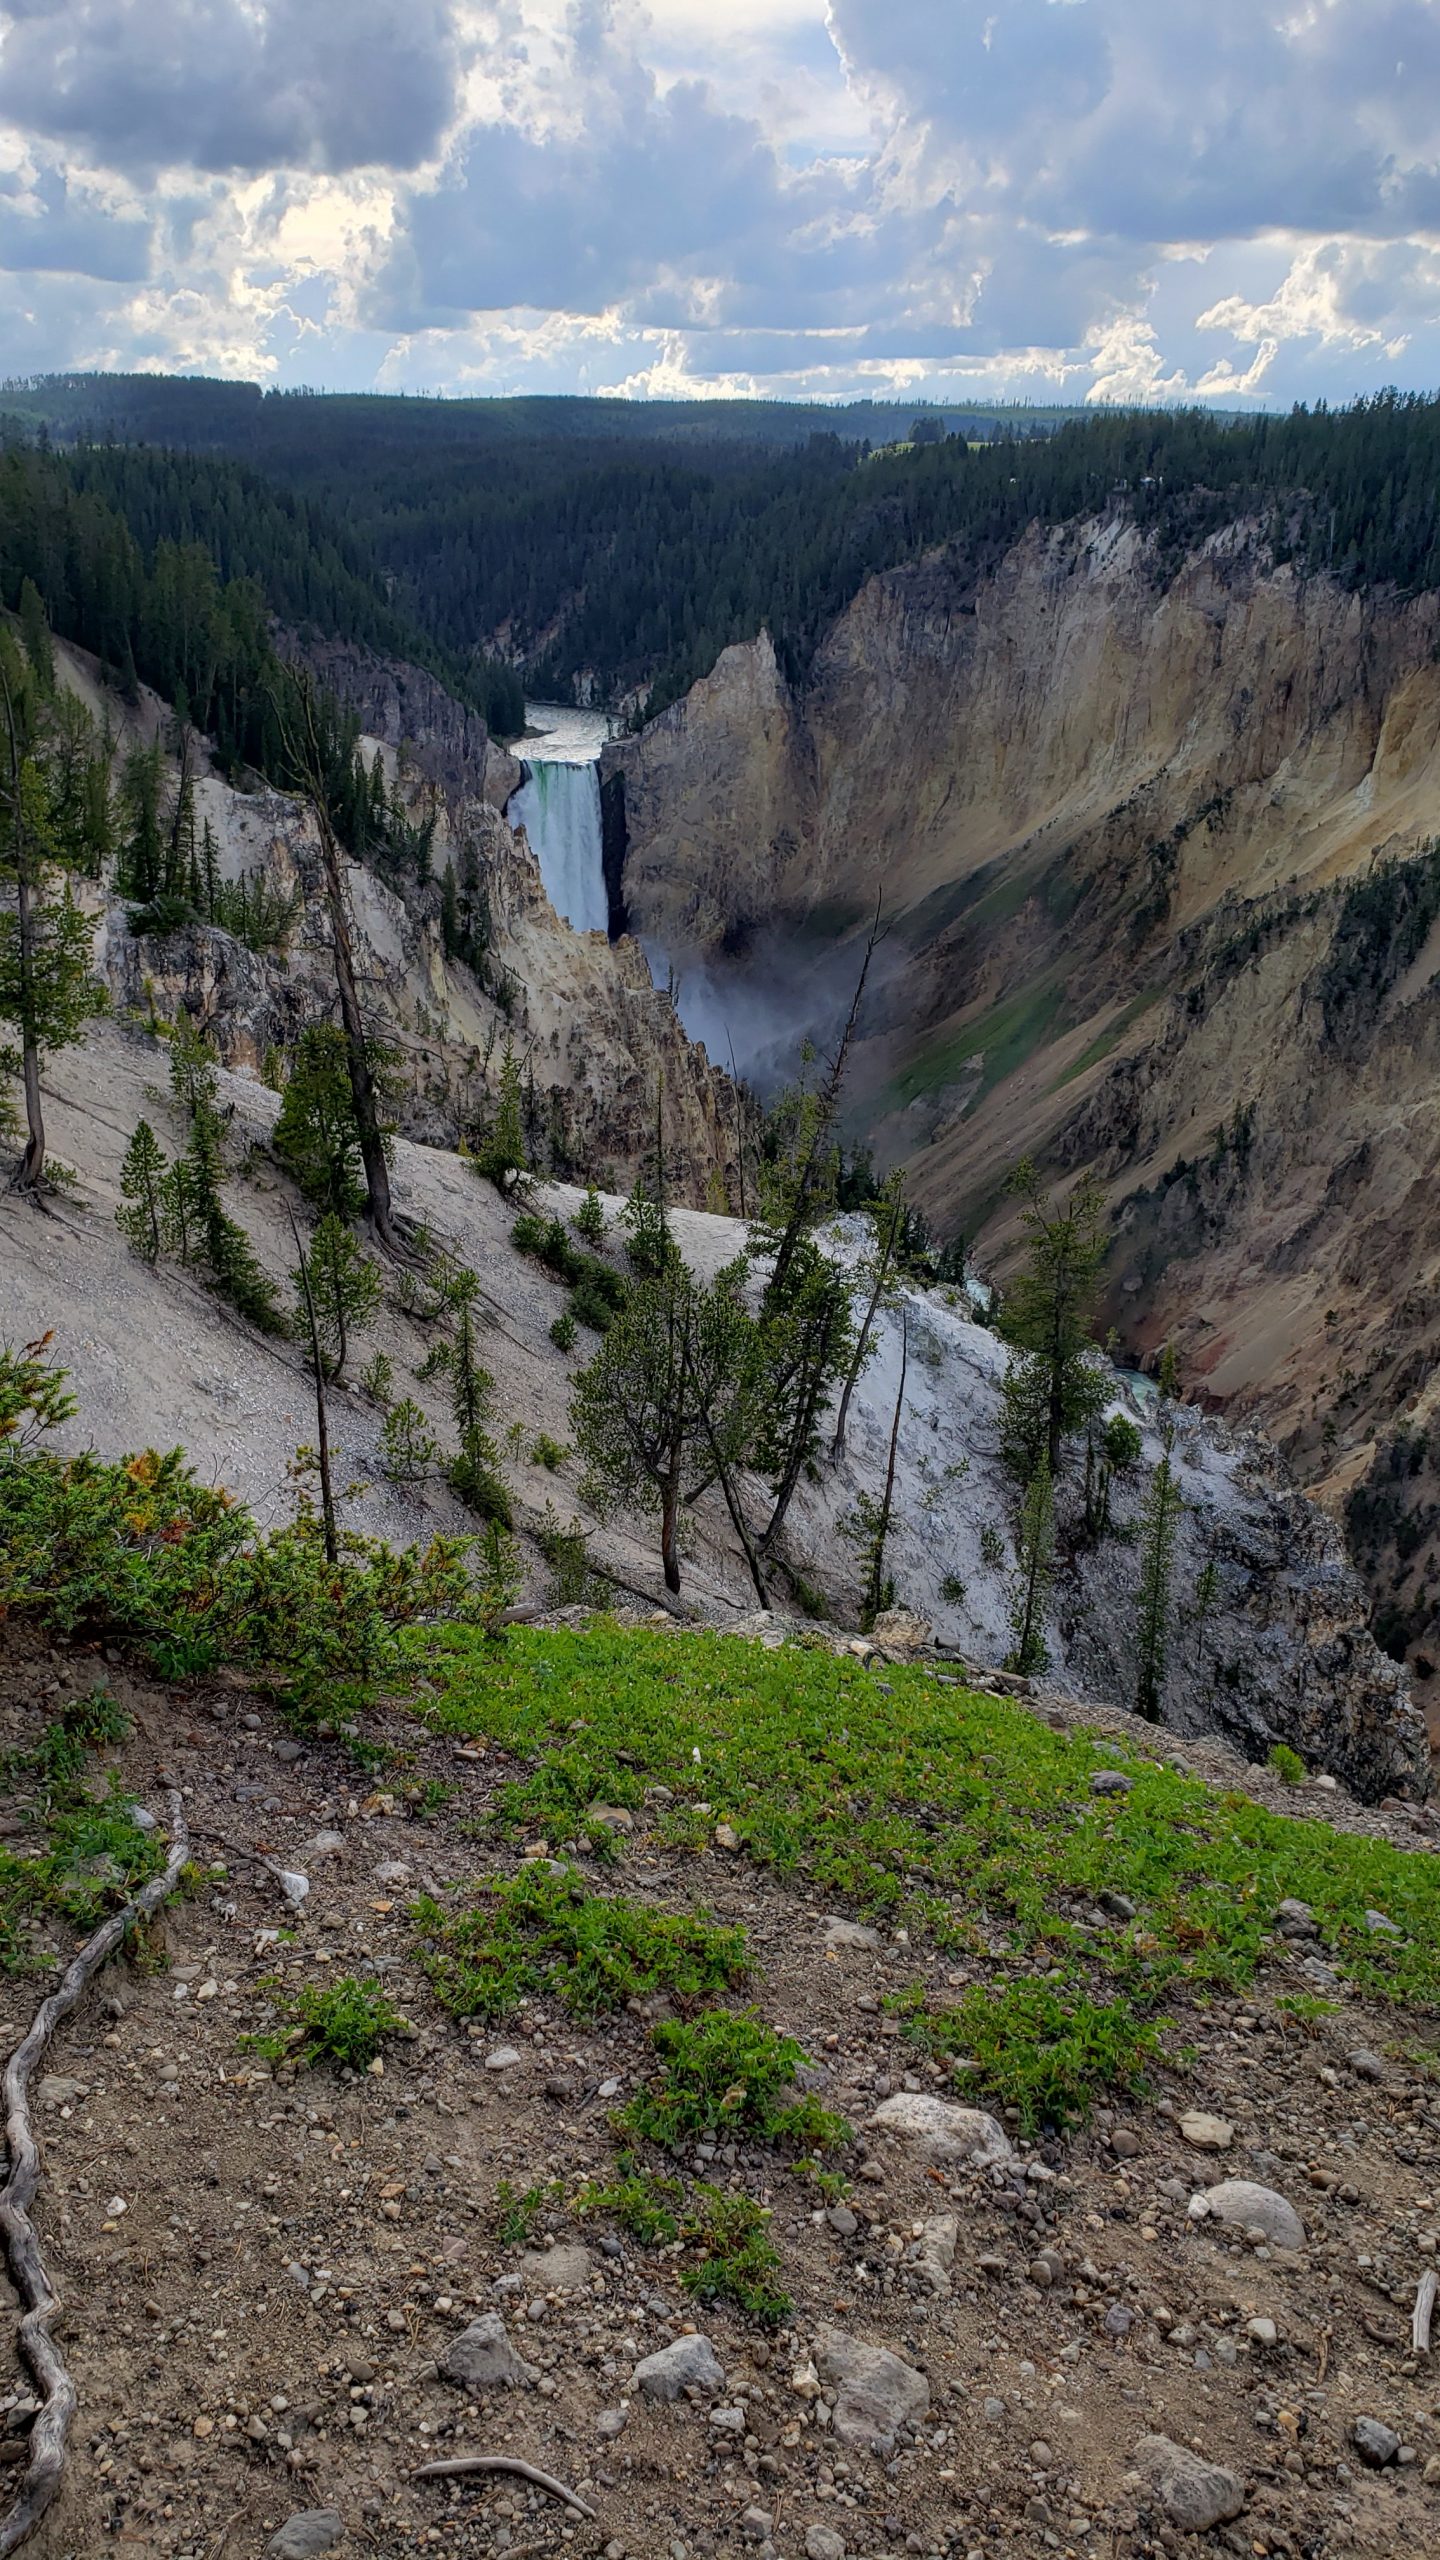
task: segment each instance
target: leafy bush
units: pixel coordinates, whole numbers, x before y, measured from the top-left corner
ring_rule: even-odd
[[[849,2125],[810,2096],[793,2097],[794,2070],[806,2059],[800,2044],[766,2025],[754,2011],[736,2013],[714,2008],[692,2023],[667,2019],[653,2030],[652,2040],[664,2066],[662,2079],[639,2093],[615,2119],[625,2131],[676,2151],[694,2139],[716,2133],[819,2150],[849,2139]]]
[[[552,1321],[549,1330],[551,1342],[563,1353],[568,1353],[575,1345],[578,1329],[576,1317],[568,1309]]]
[[[369,2070],[386,2038],[407,2030],[410,2022],[389,2002],[380,1983],[348,1976],[324,1985],[309,1984],[278,2004],[290,2022],[288,2028],[242,2038],[243,2047],[263,2052],[271,2061],[288,2060],[305,2069],[323,2062],[358,2074]]]
[[[299,1695],[320,1681],[370,1682],[394,1661],[397,1629],[428,1618],[464,1619],[474,1608],[465,1563],[469,1541],[436,1538],[426,1547],[395,1551],[377,1541],[348,1537],[338,1563],[330,1565],[313,1516],[263,1533],[244,1506],[196,1477],[179,1450],[105,1462],[88,1452],[66,1459],[45,1451],[0,1457],[0,1615],[28,1618],[66,1635],[78,1632],[140,1645],[165,1676],[193,1676],[225,1660],[292,1675]]]
[[[1299,1785],[1305,1780],[1307,1772],[1303,1759],[1294,1750],[1282,1743],[1276,1742],[1267,1754],[1267,1766],[1288,1785]]]
[[[643,2171],[632,2152],[620,2155],[614,2179],[608,2183],[587,2182],[577,2197],[577,2208],[582,2214],[599,2213],[610,2215],[644,2247],[670,2246],[679,2238],[680,2226],[676,2209],[684,2200],[684,2183],[673,2177]]]
[[[568,1448],[556,1442],[551,1435],[540,1433],[533,1442],[530,1453],[532,1463],[541,1465],[549,1472],[556,1472],[570,1454]]]
[[[457,2016],[495,2020],[510,2014],[523,1998],[548,1990],[574,2014],[590,2018],[661,1991],[688,2000],[740,1982],[749,1968],[744,1931],[713,1925],[703,1916],[676,1916],[616,1898],[591,1895],[574,1872],[531,1866],[508,1883],[487,1888],[472,1909],[447,1911],[430,1896],[415,1905],[419,1958],[441,2002]]]

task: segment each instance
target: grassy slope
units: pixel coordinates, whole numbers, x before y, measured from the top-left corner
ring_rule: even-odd
[[[602,1620],[586,1630],[519,1631],[501,1652],[467,1629],[422,1639],[432,1692],[424,1712],[441,1733],[489,1739],[528,1759],[530,1774],[501,1793],[506,1825],[553,1848],[595,1844],[592,1804],[639,1808],[653,1788],[670,1790],[657,1839],[699,1853],[723,1823],[756,1863],[820,1888],[840,1906],[893,1924],[980,1967],[953,2015],[911,2005],[916,2040],[951,2056],[1028,2122],[1078,2113],[1102,2087],[1134,2084],[1172,1994],[1206,1997],[1247,1985],[1263,1959],[1278,1904],[1291,1896],[1313,1906],[1322,1953],[1342,1978],[1370,1995],[1427,2008],[1440,1994],[1440,1865],[1432,1857],[1272,1812],[1145,1755],[1078,1731],[1055,1731],[1025,1709],[916,1667],[877,1671],[817,1648],[766,1650],[742,1639],[631,1632]],[[1093,1924],[1099,1895],[1124,1898],[1134,1916]],[[1130,1781],[1123,1793],[1094,1794],[1090,1780],[1105,1769]],[[1369,1910],[1389,1917],[1402,1936],[1371,1931]]]

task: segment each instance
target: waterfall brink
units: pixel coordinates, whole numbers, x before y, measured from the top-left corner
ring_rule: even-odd
[[[511,821],[524,827],[552,907],[576,932],[609,931],[610,911],[604,868],[600,777],[597,763],[556,761],[527,763],[525,782],[508,804]]]

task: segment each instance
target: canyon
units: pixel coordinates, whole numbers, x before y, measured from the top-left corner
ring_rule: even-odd
[[[1113,1226],[1106,1313],[1130,1359],[1175,1343],[1188,1394],[1269,1432],[1358,1543],[1383,1634],[1434,1698],[1437,1477],[1431,1454],[1435,1179],[1440,1165],[1440,894],[1430,850],[1440,798],[1440,598],[1350,587],[1274,563],[1261,527],[1237,521],[1182,554],[1114,515],[1026,536],[984,573],[947,552],[872,578],[824,636],[803,680],[789,681],[767,636],[726,651],[710,675],[642,732],[605,748],[601,770],[625,794],[625,902],[633,929],[688,976],[715,1020],[833,1018],[878,899],[884,928],[850,1080],[850,1128],[884,1166],[902,1161],[927,1218],[1004,1279],[1018,1240],[1005,1178],[1030,1153],[1062,1184],[1088,1166],[1102,1179]]]

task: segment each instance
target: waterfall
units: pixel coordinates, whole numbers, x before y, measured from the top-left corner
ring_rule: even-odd
[[[525,782],[510,800],[508,813],[513,824],[523,824],[552,907],[576,932],[609,931],[609,903],[604,873],[600,779],[597,762],[539,761],[527,764]]]

